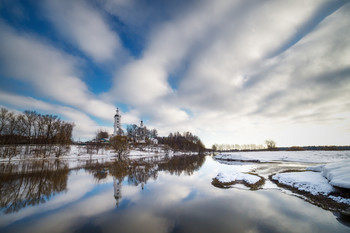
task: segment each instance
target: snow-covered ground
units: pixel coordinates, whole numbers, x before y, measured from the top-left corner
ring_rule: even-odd
[[[332,195],[332,192],[336,191],[336,187],[350,189],[350,151],[266,151],[262,152],[243,152],[223,153],[215,156],[215,160],[229,162],[232,161],[246,161],[251,163],[258,162],[255,164],[270,162],[274,162],[273,164],[267,165],[261,164],[261,168],[254,171],[266,178],[266,174],[261,174],[258,172],[267,171],[272,167],[270,174],[273,174],[272,179],[282,184],[292,187],[297,188],[298,190],[307,192],[313,195],[322,195],[339,203],[345,203],[350,205],[350,199]],[[284,172],[294,168],[288,169],[288,166],[293,166],[302,172]],[[316,166],[309,166],[312,164],[318,165]]]
[[[333,163],[312,167],[308,167],[307,170],[315,171],[320,172],[322,176],[324,176],[328,180],[330,184],[337,187],[350,189],[350,161],[342,161],[344,162]]]
[[[323,177],[319,172],[305,171],[307,172],[294,172],[280,173],[272,176],[272,179],[277,181],[282,184],[290,186],[296,188],[301,191],[305,191],[310,193],[314,195],[327,195],[332,192],[334,191],[334,190],[333,186],[329,184],[328,180]]]
[[[87,161],[91,161],[95,163],[102,163],[115,161],[117,156],[115,150],[105,149],[101,149],[96,153],[87,153],[86,147],[77,145],[72,145],[69,152],[65,155],[63,155],[58,158],[56,158],[54,154],[45,158],[40,157],[36,157],[33,155],[27,155],[23,154],[12,157],[10,161],[9,158],[0,158],[0,163],[6,163],[10,162],[13,163],[17,163],[25,161],[28,162],[32,161],[51,160],[58,160],[63,162],[67,164],[68,168],[73,169],[84,165]],[[145,147],[144,150],[132,149],[127,156],[127,158],[132,159],[140,159],[151,158],[157,159],[166,157],[170,157],[187,154],[198,154],[194,152],[188,152],[186,153],[182,152],[178,152],[174,153],[173,151],[166,150],[161,146],[149,148]]]
[[[334,187],[330,183],[324,176],[322,176],[320,172],[307,171],[305,172],[294,172],[280,173],[272,176],[272,179],[277,181],[282,184],[292,187],[297,188],[298,190],[307,192],[313,195],[321,195],[326,196],[331,199],[339,203],[344,203],[350,205],[350,199],[337,196],[329,195],[330,193],[335,191]]]
[[[255,184],[261,180],[262,179],[258,176],[244,173],[232,171],[230,172],[221,172],[215,177],[219,182],[224,183],[229,183],[237,181],[243,181],[249,184]]]
[[[236,161],[246,161],[269,162],[274,162],[278,161],[291,162],[316,163],[323,163],[338,162],[343,161],[350,160],[350,151],[260,151],[256,152],[238,152],[222,153],[215,156],[215,159],[221,160]]]

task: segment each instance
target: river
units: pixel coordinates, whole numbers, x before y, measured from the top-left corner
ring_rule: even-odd
[[[229,165],[219,163],[209,156],[189,156],[155,160],[149,159],[118,162],[98,163],[87,162],[84,166],[70,170],[64,161],[46,161],[7,163],[0,164],[1,172],[1,195],[0,232],[194,232],[350,232],[349,217],[323,209],[301,197],[278,187],[267,179],[263,189],[253,190],[240,185],[229,188],[219,188],[212,185],[212,180],[219,172],[232,169],[243,171],[265,169],[270,164],[236,163]]]

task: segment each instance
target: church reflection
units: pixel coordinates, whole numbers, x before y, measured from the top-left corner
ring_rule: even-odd
[[[107,178],[107,173],[113,177],[114,196],[116,200],[116,205],[118,208],[122,198],[122,187],[125,182],[129,185],[140,186],[142,191],[149,180],[157,180],[159,172],[167,172],[173,175],[180,175],[183,173],[190,176],[204,164],[205,160],[205,156],[197,155],[188,156],[184,155],[185,156],[176,156],[171,158],[155,159],[151,159],[147,158],[138,160],[118,160],[112,163],[101,165],[92,166],[86,169],[99,181]]]
[[[119,201],[121,200],[122,196],[122,180],[118,179],[114,177],[113,176],[113,181],[114,193],[114,197],[116,200],[116,206],[119,207]]]
[[[62,192],[67,191],[67,185],[70,170],[65,162],[60,160],[45,160],[43,161],[23,161],[16,163],[12,163],[0,164],[0,204],[2,211],[6,214],[14,213],[28,206],[33,206],[47,202],[55,195]],[[113,177],[114,198],[116,199],[116,206],[118,207],[122,199],[122,188],[123,184],[138,186],[143,190],[149,180],[157,180],[159,172],[167,172],[173,175],[180,175],[183,173],[186,175],[191,175],[202,166],[205,160],[204,156],[197,155],[193,156],[178,156],[170,158],[146,158],[138,160],[132,160],[126,159],[121,161],[117,160],[113,162],[103,163],[88,161],[78,169],[82,168],[93,176],[96,181],[99,182],[111,176]]]

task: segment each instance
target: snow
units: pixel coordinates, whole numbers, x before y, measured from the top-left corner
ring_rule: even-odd
[[[71,145],[70,150],[67,154],[56,158],[54,154],[45,158],[40,157],[36,157],[33,155],[24,155],[24,147],[20,148],[23,152],[19,155],[12,157],[10,162],[13,163],[36,161],[44,160],[49,161],[59,160],[64,162],[68,167],[70,169],[72,169],[83,166],[87,161],[95,163],[99,163],[112,162],[116,160],[116,154],[114,150],[106,149],[100,149],[98,153],[87,153],[86,147],[77,145]],[[190,155],[199,153],[195,152],[179,152],[167,151],[161,146],[157,146],[150,149],[145,146],[144,150],[132,149],[127,156],[127,158],[132,159],[160,159],[166,157],[170,157],[188,154]],[[9,158],[0,158],[0,163],[9,163]]]
[[[316,163],[326,163],[346,161],[346,160],[350,161],[350,151],[260,151],[256,152],[238,152],[222,153],[215,156],[215,159],[219,160],[236,161],[266,162],[274,162],[278,161],[287,162],[293,162]]]
[[[222,161],[243,161],[270,162],[291,162],[314,163],[322,163],[324,164],[307,168],[307,170],[319,172],[323,176],[328,179],[329,183],[334,186],[344,188],[350,189],[350,151],[270,151],[265,151],[261,152],[241,152],[225,153],[215,156],[215,159]]]
[[[220,172],[216,177],[217,180],[222,183],[228,183],[236,181],[242,181],[246,182],[250,184],[254,184],[258,182],[261,178],[255,175],[247,174],[239,172],[232,171],[230,172]]]
[[[215,155],[215,159],[219,161],[225,161],[225,163],[229,163],[233,161],[258,162],[288,162],[309,163],[324,164],[307,168],[307,170],[318,172],[320,176],[323,176],[328,179],[330,185],[338,187],[350,189],[350,151],[261,151],[259,152],[241,152],[223,153],[216,156]]]
[[[320,172],[307,171],[305,172],[296,172],[280,173],[273,176],[272,177],[273,180],[277,180],[279,183],[287,185],[298,189],[298,190],[307,192],[313,195],[323,195],[339,203],[344,203],[350,205],[350,198],[345,198],[338,196],[328,195],[336,189],[328,181]]]
[[[328,195],[336,189],[333,187],[338,187],[350,189],[350,151],[265,151],[261,152],[240,152],[222,153],[214,157],[219,161],[224,161],[224,163],[237,162],[282,162],[280,163],[289,162],[323,164],[318,166],[308,167],[306,172],[297,172],[279,173],[272,176],[272,179],[277,181],[282,184],[287,185],[312,194],[313,195],[323,195],[337,202],[350,205],[350,199],[331,195]],[[224,175],[220,173],[217,177],[223,180],[235,180],[235,173]]]
[[[308,192],[314,195],[320,195],[318,194],[327,195],[335,190],[334,189],[333,186],[329,184],[327,179],[322,176],[319,172],[305,171],[307,172],[296,172],[280,173],[273,176],[272,177],[273,180],[277,180],[279,183],[293,187],[299,189],[297,190]]]
[[[350,199],[348,198],[344,198],[337,196],[336,196],[331,195],[327,197],[339,203],[343,203],[349,205],[350,205]]]
[[[350,161],[346,161],[342,162],[334,163],[329,163],[329,164],[312,167],[307,168],[307,170],[309,170],[321,172],[321,175],[328,179],[329,183],[332,185],[337,187],[350,189]]]
[[[350,151],[265,151],[261,152],[241,152],[223,153],[215,156],[215,159],[221,163],[229,164],[238,162],[259,164],[259,162],[264,163],[274,163],[272,164],[262,164],[253,172],[257,172],[261,176],[267,176],[271,171],[278,174],[273,175],[272,178],[280,183],[314,195],[322,195],[339,203],[344,203],[350,206],[350,199],[339,196],[333,195],[332,192],[337,191],[335,187],[350,189]],[[226,180],[235,179],[234,174],[219,175],[217,176],[224,181]],[[297,169],[302,172],[287,172],[290,165],[292,169]],[[314,163],[316,166],[309,166]],[[303,171],[305,169],[308,171]]]

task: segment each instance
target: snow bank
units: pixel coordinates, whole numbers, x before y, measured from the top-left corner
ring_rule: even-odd
[[[290,162],[318,163],[328,163],[346,161],[350,161],[350,151],[259,151],[257,152],[238,152],[222,153],[214,157],[219,160],[238,161],[264,162],[267,162],[281,161]]]
[[[333,163],[312,167],[306,168],[309,170],[321,172],[321,175],[328,179],[329,183],[332,185],[337,187],[350,189],[350,161],[343,161],[345,162]]]
[[[313,195],[323,195],[339,203],[343,203],[349,205],[350,205],[350,199],[339,196],[328,195],[332,192],[336,190],[334,188],[323,175],[319,172],[305,171],[307,172],[300,172],[280,173],[273,176],[272,175],[272,179],[277,181],[282,184],[290,186],[298,189],[299,190],[311,193]],[[321,167],[319,166],[317,167],[313,167],[317,170]]]
[[[350,205],[350,200],[349,198],[345,198],[337,196],[336,196],[331,195],[327,197],[339,203],[343,203],[349,205]]]
[[[329,184],[327,179],[323,177],[320,173],[316,172],[308,171],[306,172],[300,172],[280,173],[273,176],[272,175],[272,179],[277,181],[282,184],[290,186],[299,189],[297,190],[308,192],[314,195],[320,195],[318,194],[327,195],[330,193],[334,190],[333,186]]]
[[[243,181],[248,183],[249,184],[254,184],[258,182],[261,178],[255,175],[247,174],[239,172],[235,172],[233,171],[231,172],[220,172],[216,177],[217,180],[222,183],[228,183],[236,181]]]

